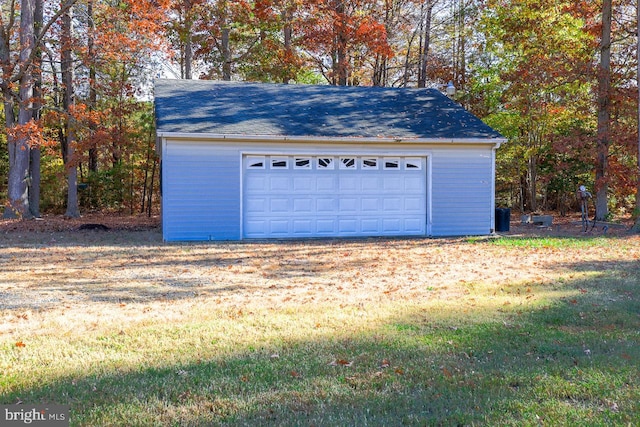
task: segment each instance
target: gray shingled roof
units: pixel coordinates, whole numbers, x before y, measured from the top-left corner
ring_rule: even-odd
[[[155,82],[155,104],[157,133],[205,133],[225,135],[350,138],[447,139],[496,139],[502,136],[473,115],[435,89],[423,89],[294,85],[190,80],[161,80]]]

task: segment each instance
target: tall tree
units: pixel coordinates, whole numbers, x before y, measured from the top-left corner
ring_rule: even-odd
[[[0,64],[2,68],[2,79],[0,83],[3,98],[9,158],[8,199],[3,215],[6,218],[28,218],[32,216],[29,200],[29,183],[34,177],[30,175],[31,146],[40,144],[42,138],[40,124],[34,120],[34,66],[36,65],[39,49],[42,45],[45,35],[51,26],[77,0],[66,0],[62,2],[59,9],[50,15],[46,23],[38,24],[39,31],[36,32],[36,18],[37,4],[36,0],[22,0],[19,6],[14,2],[1,9],[0,34]],[[14,38],[18,39],[17,53],[12,50]],[[15,28],[19,16],[19,28]]]
[[[357,64],[361,58],[369,56],[373,57],[377,54],[388,56],[392,55],[387,39],[385,27],[375,14],[375,0],[356,0],[348,2],[341,0],[314,0],[307,3],[308,12],[302,25],[303,36],[302,44],[317,65],[319,71],[332,85],[360,85],[362,71]]]
[[[73,8],[69,7],[62,16],[62,25],[60,49],[61,65],[63,108],[66,113],[65,127],[62,140],[62,148],[63,162],[66,168],[67,176],[67,208],[65,214],[66,217],[75,218],[80,216],[78,203],[77,180],[77,169],[75,152],[76,136],[75,125],[73,116],[74,96],[74,64],[72,34],[73,18],[72,14]]]
[[[22,0],[20,10],[20,18],[19,39],[20,47],[18,71],[17,75],[12,79],[8,78],[12,73],[7,75],[6,71],[11,71],[15,64],[7,63],[3,60],[5,74],[2,79],[19,82],[18,103],[18,119],[17,124],[12,122],[14,108],[10,85],[8,81],[5,97],[5,113],[7,120],[9,158],[8,205],[5,209],[4,218],[20,218],[32,216],[29,207],[28,189],[30,150],[30,140],[29,129],[33,132],[33,112],[32,108],[34,84],[32,74],[33,55],[35,47],[35,33],[34,29],[35,13],[35,0]],[[6,40],[7,45],[11,40]],[[6,37],[11,37],[8,33]]]
[[[180,68],[180,78],[185,79],[193,78],[194,52],[197,48],[195,26],[206,2],[205,0],[173,0],[168,11],[171,18],[167,23],[167,31],[169,40],[176,51],[177,61]]]
[[[598,112],[597,145],[595,167],[596,189],[596,220],[605,220],[608,215],[608,166],[609,148],[611,141],[610,124],[611,118],[611,37],[612,13],[612,0],[603,0],[601,20],[600,59],[597,76],[598,82]]]
[[[485,50],[493,59],[483,66],[483,74],[489,70],[496,75],[485,74],[483,78],[487,83],[478,83],[485,94],[495,91],[499,96],[501,107],[497,116],[503,119],[492,124],[511,135],[510,144],[501,152],[506,155],[499,160],[509,160],[510,176],[514,177],[513,184],[518,190],[521,209],[525,211],[537,211],[540,197],[541,168],[552,155],[557,129],[578,127],[577,119],[583,116],[577,112],[589,92],[589,73],[592,55],[591,36],[585,32],[583,21],[564,11],[570,2],[559,3],[555,0],[511,0],[505,8],[504,2],[490,0],[483,16],[482,24],[487,42]]]
[[[299,31],[297,27],[301,13],[304,13],[304,5],[302,0],[259,0],[254,2],[252,14],[254,18],[250,24],[256,27],[259,31],[259,39],[251,54],[246,56],[245,64],[238,67],[242,78],[249,80],[281,82],[285,84],[295,80],[304,68],[304,62],[301,57],[299,48],[296,43]]]
[[[40,217],[40,202],[41,164],[41,146],[36,144],[31,147],[29,165],[30,170],[29,174],[30,178],[29,183],[29,209],[32,216],[36,217]],[[34,60],[34,95],[33,118],[36,122],[40,122],[43,103],[43,95],[42,60],[42,47],[36,46],[36,54]],[[34,15],[34,37],[41,33],[44,16],[44,7],[43,0],[36,0]]]
[[[638,95],[637,122],[637,130],[638,136],[637,147],[637,151],[636,190],[635,210],[636,220],[633,229],[636,233],[640,233],[640,0],[636,6],[636,80],[638,83]]]
[[[431,32],[433,9],[437,1],[438,0],[428,0],[421,4],[421,14],[424,18],[421,22],[421,34],[420,38],[421,42],[420,53],[420,58],[418,74],[418,87],[425,87],[427,80],[427,73],[428,59],[431,37]]]

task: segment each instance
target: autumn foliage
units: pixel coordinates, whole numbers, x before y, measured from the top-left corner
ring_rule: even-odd
[[[601,4],[587,1],[525,0],[130,0],[25,0],[2,4],[0,38],[1,89],[4,101],[6,150],[0,150],[0,173],[10,179],[0,182],[0,196],[8,205],[31,209],[29,196],[42,201],[43,209],[64,210],[69,173],[77,168],[81,209],[150,210],[158,199],[158,161],[153,149],[153,120],[150,104],[154,77],[194,78],[345,85],[422,86],[440,87],[450,81],[457,87],[456,100],[510,138],[498,153],[497,203],[526,211],[553,209],[563,212],[576,208],[572,195],[578,185],[596,186],[594,172],[597,129],[598,52],[602,27]],[[614,6],[610,107],[612,136],[606,180],[613,212],[631,213],[637,181],[637,103],[635,9],[623,4]],[[42,170],[42,192],[36,187],[39,180],[33,168]],[[64,22],[71,22],[70,36],[66,36]],[[65,61],[72,61],[74,67],[64,68]]]

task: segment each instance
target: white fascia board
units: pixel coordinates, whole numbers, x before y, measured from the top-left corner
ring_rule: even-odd
[[[391,143],[426,144],[493,144],[497,148],[502,144],[507,142],[507,138],[398,138],[386,137],[374,138],[342,137],[300,137],[268,135],[239,135],[207,133],[162,132],[158,132],[156,137],[166,139],[210,140],[215,140],[255,142],[291,142],[302,143],[306,142],[347,143],[359,143],[368,144]]]

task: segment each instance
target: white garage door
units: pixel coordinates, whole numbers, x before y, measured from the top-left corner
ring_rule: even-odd
[[[246,238],[279,238],[302,237],[426,235],[426,159],[421,157],[333,156],[267,156],[245,156],[243,160],[244,181],[243,202],[243,233]]]

